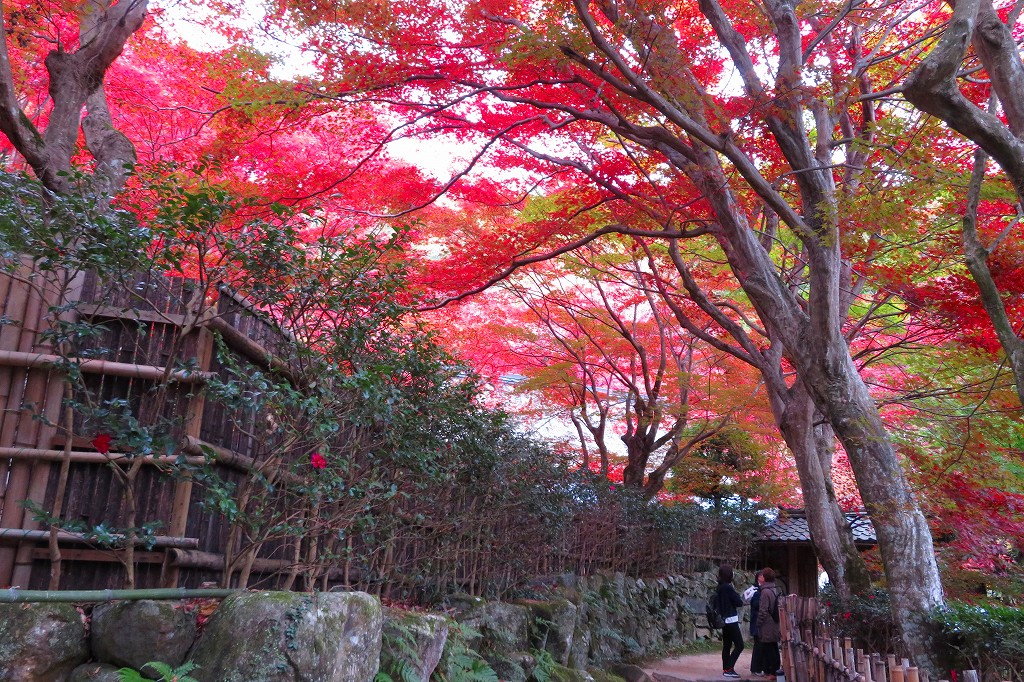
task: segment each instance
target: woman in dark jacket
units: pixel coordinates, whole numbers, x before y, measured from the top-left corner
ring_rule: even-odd
[[[758,639],[761,644],[761,662],[764,673],[769,674],[776,672],[781,665],[778,644],[781,638],[781,632],[778,620],[778,600],[781,594],[775,582],[776,576],[775,571],[770,568],[766,568],[761,571],[764,579],[761,589],[761,596],[757,616]]]
[[[733,585],[733,568],[727,564],[722,564],[719,569],[716,595],[717,605],[725,623],[722,636],[723,644],[722,658],[723,664],[723,677],[738,678],[741,676],[734,669],[737,660],[744,647],[737,609],[743,605],[743,599],[736,591]]]

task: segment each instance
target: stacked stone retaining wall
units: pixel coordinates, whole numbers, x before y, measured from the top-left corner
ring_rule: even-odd
[[[393,679],[430,680],[435,670],[452,680],[460,667],[488,664],[504,682],[523,682],[540,677],[576,682],[610,682],[623,679],[614,673],[625,661],[661,655],[699,639],[716,636],[706,628],[703,605],[715,586],[715,573],[636,580],[622,575],[564,576],[538,587],[529,597],[512,602],[489,602],[476,597],[452,596],[441,613],[383,609],[375,597],[357,592],[318,593],[240,592],[225,599],[207,622],[197,622],[196,604],[146,601],[105,603],[91,608],[91,614],[70,604],[0,604],[0,679],[12,682],[119,682],[118,668],[129,667],[158,677],[146,664],[154,661],[192,668],[189,674],[200,682],[372,682],[380,671]],[[737,573],[737,586],[742,590],[750,576]],[[534,675],[541,666],[547,675]]]

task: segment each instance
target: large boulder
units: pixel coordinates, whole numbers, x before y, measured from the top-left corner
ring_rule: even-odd
[[[564,666],[568,664],[573,644],[574,633],[577,625],[578,607],[568,599],[554,599],[546,601],[530,600],[522,600],[517,602],[528,609],[531,617],[529,627],[529,633],[532,647],[550,653],[554,661]]]
[[[524,651],[529,648],[528,628],[529,612],[525,606],[500,602],[486,602],[455,616],[458,621],[479,633],[479,637],[472,638],[469,643],[472,648],[485,655],[490,653],[507,654]]]
[[[381,657],[381,669],[394,679],[416,679],[427,682],[439,662],[447,640],[449,629],[449,620],[439,615],[385,608]],[[403,668],[407,671],[406,676],[400,672]]]
[[[202,682],[371,682],[377,673],[381,649],[382,611],[378,601],[366,593],[352,592],[319,593],[260,592],[256,593],[238,593],[227,598],[207,623],[189,658],[198,667],[190,674]]]
[[[89,653],[83,619],[75,607],[69,604],[34,603],[30,604],[0,604],[0,680],[7,682],[64,682],[73,668],[88,659]]]
[[[92,614],[91,643],[93,659],[119,667],[129,667],[142,671],[143,675],[154,679],[159,676],[150,669],[143,670],[144,664],[155,661],[165,663],[174,668],[181,664],[193,643],[196,635],[196,618],[194,614],[188,614],[171,602],[147,600],[107,602],[96,606]]]

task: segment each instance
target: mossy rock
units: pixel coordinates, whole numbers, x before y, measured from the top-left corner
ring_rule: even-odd
[[[357,592],[340,592],[307,594],[284,592],[248,592],[227,597],[207,623],[189,658],[198,667],[190,674],[202,682],[371,682],[377,672],[381,648],[382,612],[379,602],[369,595]]]
[[[144,664],[155,661],[165,663],[174,668],[180,665],[194,642],[196,635],[196,616],[184,611],[173,602],[149,600],[117,601],[100,604],[93,609],[91,624],[91,646],[93,659],[119,667],[129,667],[141,671],[144,676],[155,679],[159,677],[153,670],[143,670]]]
[[[521,600],[517,603],[528,608],[531,617],[528,626],[531,647],[549,652],[556,663],[568,665],[578,618],[578,607],[566,599],[555,599],[545,601],[529,600]]]
[[[381,670],[395,680],[409,677],[427,682],[439,662],[449,634],[449,620],[441,615],[385,608],[381,657]],[[404,677],[403,670],[408,674]]]
[[[469,642],[470,647],[483,654],[493,653],[506,655],[520,651],[526,651],[529,647],[528,630],[529,612],[527,608],[519,605],[500,602],[487,602],[455,617],[459,622],[472,628],[480,634],[480,638]]]
[[[0,680],[15,682],[64,682],[74,668],[88,659],[89,652],[83,618],[73,605],[61,603],[42,603],[20,604],[0,604]]]

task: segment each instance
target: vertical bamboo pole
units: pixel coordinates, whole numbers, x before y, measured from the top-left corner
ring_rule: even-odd
[[[171,513],[168,525],[168,533],[174,537],[183,537],[186,532],[191,505],[193,482],[190,476],[179,479],[175,484]],[[196,330],[197,337],[196,364],[199,370],[206,372],[210,371],[214,346],[214,337],[207,324],[214,311],[208,308],[203,314],[203,320]],[[206,391],[198,388],[189,400],[185,425],[185,436],[201,440]],[[180,576],[180,569],[170,565],[172,554],[167,550],[162,577],[162,586],[166,588],[178,587]]]
[[[884,663],[882,660],[880,655],[876,653],[870,654],[871,660],[871,664],[873,671],[873,676],[876,682],[887,682],[886,672]]]
[[[861,671],[866,682],[875,682],[874,669],[870,656],[866,656],[861,659]]]
[[[63,376],[52,370],[10,368],[4,371],[10,390],[3,419],[0,423],[0,444],[42,449],[49,448],[59,422],[64,388]],[[52,344],[40,336],[52,322],[46,318],[50,308],[79,299],[84,281],[84,273],[56,273],[57,280],[49,279],[37,272],[32,264],[26,263],[19,274],[26,277],[34,277],[35,286],[12,284],[12,295],[16,290],[18,299],[8,309],[22,325],[2,325],[11,328],[4,339],[5,348],[15,347],[21,351],[50,354],[54,350]],[[27,499],[42,505],[51,473],[57,468],[52,461],[15,461],[9,472],[3,498],[3,511],[0,517],[0,527],[30,529],[37,529],[39,525],[24,509],[23,502]],[[0,547],[0,585],[25,586],[30,584],[35,541],[27,541],[12,547]],[[75,314],[72,309],[61,313],[61,320],[73,321]]]
[[[0,367],[0,387],[5,393],[6,403],[0,419],[0,446],[33,446],[37,440],[27,432],[32,425],[32,419],[25,406],[42,397],[39,393],[39,376],[46,372],[16,367]],[[3,348],[13,348],[23,352],[35,349],[36,338],[33,329],[38,323],[38,311],[44,304],[35,288],[26,281],[36,275],[32,262],[25,259],[16,272],[17,279],[8,275],[0,275],[10,283],[5,303],[4,315],[16,324],[0,325],[0,342]],[[0,480],[0,500],[2,508],[0,515],[0,528],[21,528],[26,512],[21,503],[27,497],[32,462],[15,460],[4,473],[4,477]],[[17,546],[0,546],[0,585],[28,587],[14,582],[13,575]]]
[[[818,680],[821,682],[826,682],[828,671],[828,666],[827,662],[828,658],[828,652],[830,649],[831,644],[828,638],[823,635],[818,637],[820,654],[818,662]]]

